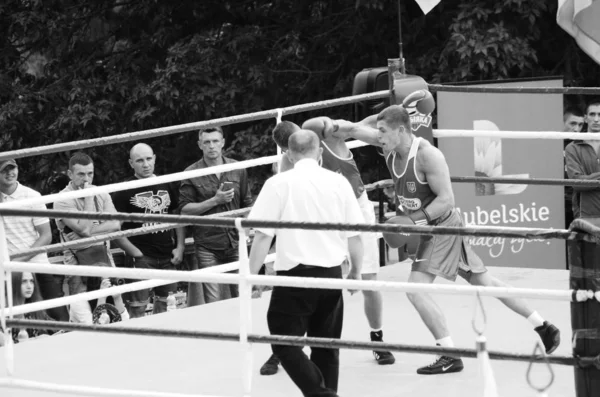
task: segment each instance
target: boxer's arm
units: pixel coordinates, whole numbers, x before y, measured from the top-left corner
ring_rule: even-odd
[[[375,146],[381,146],[378,140],[378,136],[379,132],[376,127],[376,123],[377,115],[373,115],[359,122],[355,123],[344,120],[335,120],[335,122],[339,127],[335,134],[337,136],[345,140],[350,139],[356,139]]]
[[[424,173],[430,188],[436,197],[425,209],[431,220],[437,219],[448,211],[453,208],[455,204],[453,191],[451,183],[449,169],[445,158],[440,150],[432,146],[428,146],[421,149],[419,152],[417,165],[419,170]]]

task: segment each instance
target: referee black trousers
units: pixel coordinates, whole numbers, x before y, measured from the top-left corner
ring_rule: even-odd
[[[328,338],[341,338],[343,319],[343,299],[341,290],[331,290],[308,288],[281,287],[275,286],[272,292],[270,304],[267,315],[268,326],[271,334],[276,335],[302,336]],[[339,370],[339,349],[327,348],[311,348],[310,358],[306,356],[301,347],[273,345],[272,349],[291,379],[300,389],[305,397],[337,397]],[[277,275],[286,276],[342,279],[342,273],[341,266],[326,268],[300,265],[288,271],[278,271]]]

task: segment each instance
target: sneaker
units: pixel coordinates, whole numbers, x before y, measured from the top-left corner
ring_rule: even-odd
[[[273,375],[277,373],[278,371],[278,367],[280,363],[279,359],[274,355],[271,355],[269,358],[263,365],[260,369],[260,374],[263,375]]]
[[[544,345],[546,350],[546,354],[550,354],[556,350],[560,343],[560,330],[556,326],[552,324],[545,320],[543,325],[535,328],[535,330],[539,335]]]
[[[443,374],[458,372],[462,371],[464,367],[463,363],[461,359],[445,356],[439,356],[436,361],[429,365],[421,368],[417,369],[417,373],[420,374],[430,375]]]
[[[374,356],[376,360],[379,365],[390,365],[395,363],[395,358],[391,352],[387,351],[373,351]],[[371,341],[376,342],[383,342],[383,335],[382,331],[375,332],[371,331],[370,335]]]

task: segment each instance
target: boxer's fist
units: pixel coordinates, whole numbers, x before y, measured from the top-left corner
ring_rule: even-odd
[[[303,123],[302,129],[310,130],[314,132],[318,135],[321,140],[325,139],[333,135],[337,130],[339,128],[335,122],[331,119],[327,117],[316,117],[308,120]]]
[[[410,112],[411,108],[415,108],[419,113],[427,115],[432,113],[435,108],[435,101],[432,95],[429,91],[425,90],[417,90],[408,95],[402,102],[402,106]]]
[[[415,251],[420,239],[420,236],[416,234],[400,233],[383,233],[383,237],[386,242],[390,247],[394,249],[404,247],[402,246],[408,245],[410,251]],[[385,224],[406,225],[412,226],[416,224],[410,217],[401,215],[400,216],[396,216],[389,219]]]

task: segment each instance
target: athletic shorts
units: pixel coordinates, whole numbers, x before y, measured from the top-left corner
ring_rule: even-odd
[[[444,278],[451,281],[455,281],[458,274],[468,281],[472,273],[483,273],[487,271],[482,261],[471,248],[466,236],[450,235],[422,235],[416,253],[414,261],[411,270],[427,273]],[[458,211],[454,208],[450,213],[442,218],[435,226],[459,227],[463,226],[462,220]]]
[[[360,233],[361,240],[363,244],[363,260],[361,274],[375,274],[379,272],[379,260],[378,233],[369,233]],[[357,199],[362,212],[365,222],[369,224],[376,224],[376,219],[373,204],[368,198],[367,193],[363,192],[361,196]]]

